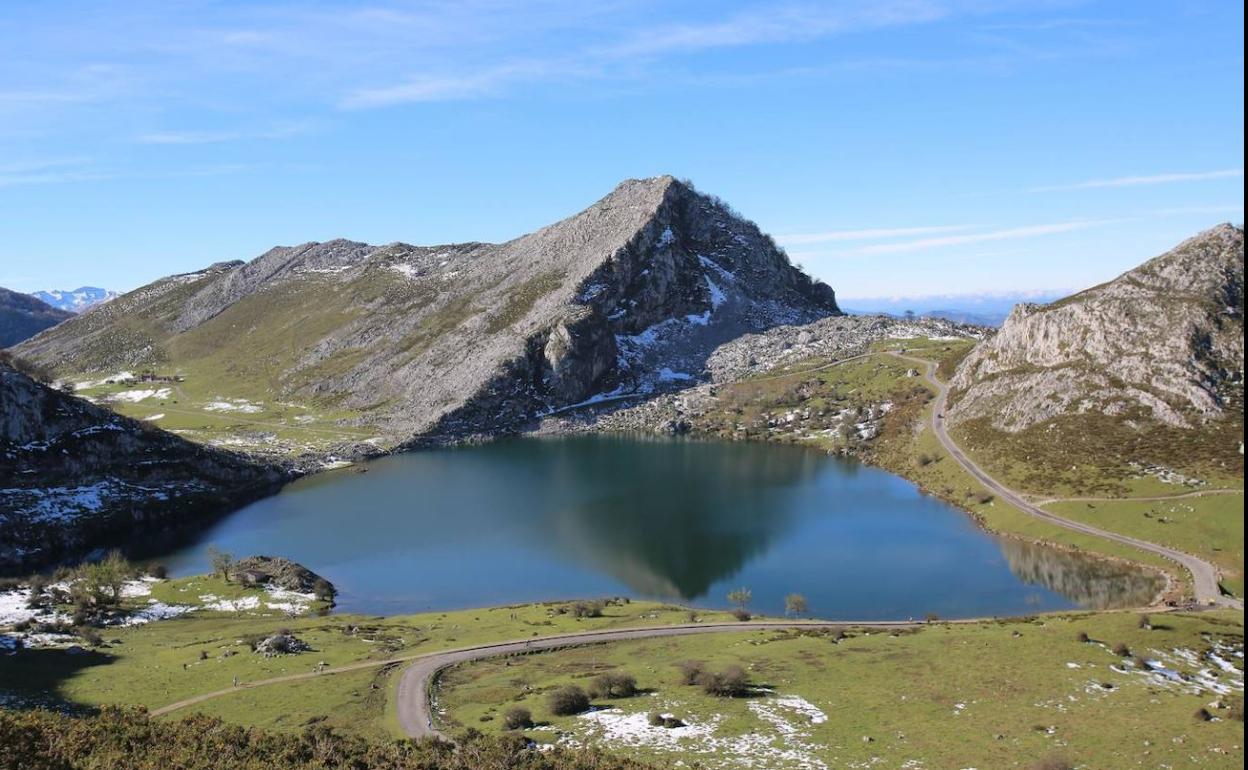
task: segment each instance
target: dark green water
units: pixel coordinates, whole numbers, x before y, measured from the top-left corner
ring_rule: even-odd
[[[961,512],[919,492],[908,481],[875,469],[791,447],[604,437],[510,440],[478,447],[410,453],[370,463],[366,474],[347,469],[305,479],[230,516],[167,562],[177,575],[206,571],[205,547],[210,544],[237,555],[264,553],[290,557],[325,575],[340,588],[339,610],[384,614],[552,599],[624,595],[723,607],[732,588],[749,586],[755,610],[778,615],[788,592],[805,594],[814,616],[849,619],[1006,615],[1064,608],[1138,605],[1152,596],[1152,579],[1138,572],[1048,549],[996,539],[982,532]]]

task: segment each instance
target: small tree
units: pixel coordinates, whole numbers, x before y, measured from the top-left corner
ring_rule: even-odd
[[[806,599],[802,594],[792,593],[785,597],[785,609],[786,615],[801,615],[808,613],[808,604]]]
[[[746,587],[742,587],[728,593],[727,598],[729,602],[733,604],[742,612],[746,612],[748,606],[752,600],[752,591]]]
[[[508,730],[517,730],[530,728],[534,725],[530,711],[526,708],[517,706],[509,709],[505,712],[503,719],[504,728]]]
[[[561,716],[574,715],[588,710],[590,704],[588,696],[580,687],[573,685],[568,685],[551,692],[548,698],[548,706],[551,713]]]
[[[230,578],[230,572],[233,566],[234,560],[232,555],[226,552],[221,551],[214,544],[207,547],[207,553],[211,566],[213,574],[221,577],[224,581],[229,582]]]

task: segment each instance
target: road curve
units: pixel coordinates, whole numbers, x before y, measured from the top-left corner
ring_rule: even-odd
[[[1147,541],[1099,528],[1051,513],[1029,502],[1020,494],[997,481],[966,455],[947,433],[944,417],[949,389],[948,385],[936,377],[937,363],[928,360],[892,353],[899,358],[923,364],[925,368],[924,377],[937,388],[937,394],[931,413],[931,428],[942,446],[962,467],[995,495],[1027,514],[1064,528],[1127,545],[1162,556],[1181,565],[1191,573],[1196,601],[1203,605],[1217,605],[1243,610],[1242,602],[1222,595],[1218,582],[1218,571],[1214,565],[1188,553]]]
[[[487,658],[603,643],[653,638],[737,631],[782,630],[801,628],[823,628],[868,627],[888,629],[913,627],[921,624],[911,621],[831,622],[817,621],[760,621],[699,624],[606,630],[566,634],[490,644],[430,654],[419,658],[402,673],[397,695],[398,718],[403,731],[412,738],[447,737],[433,726],[431,706],[431,685],[439,672],[457,664]],[[972,619],[951,622],[977,622]]]

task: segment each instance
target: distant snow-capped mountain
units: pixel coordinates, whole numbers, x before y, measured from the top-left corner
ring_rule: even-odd
[[[35,297],[56,308],[75,313],[80,313],[97,304],[108,301],[120,295],[118,292],[112,291],[97,287],[84,286],[71,291],[62,290],[40,291],[32,293]]]

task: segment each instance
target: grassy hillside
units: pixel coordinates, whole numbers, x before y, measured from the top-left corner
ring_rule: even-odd
[[[450,726],[505,734],[502,716],[510,708],[528,708],[539,727],[523,732],[535,741],[613,747],[664,766],[702,762],[718,767],[949,767],[1234,767],[1243,757],[1242,671],[1242,616],[1227,614],[1153,616],[1147,629],[1134,614],[1102,614],[925,628],[912,634],[846,629],[843,639],[836,633],[760,632],[628,642],[463,665],[444,676],[438,698]],[[636,697],[593,697],[598,713],[560,717],[549,709],[550,692],[568,684],[592,689],[594,677],[610,672],[632,675],[643,692]],[[681,661],[702,661],[710,671],[738,665],[746,671],[752,688],[746,697],[717,697],[682,682]],[[647,724],[650,712],[673,715],[688,726],[674,729]],[[1203,721],[1199,709],[1208,709],[1218,721]],[[1130,648],[1129,655],[1115,654],[1117,644]],[[1154,663],[1132,662],[1135,654]]]

